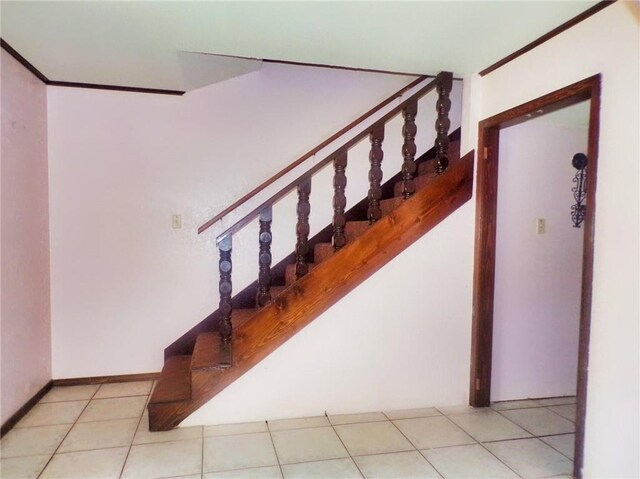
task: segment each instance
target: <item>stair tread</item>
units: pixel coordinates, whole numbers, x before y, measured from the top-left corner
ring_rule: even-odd
[[[293,263],[286,266],[285,275],[286,284],[289,285],[296,281],[297,279],[295,275],[295,267],[296,267],[295,263]],[[316,265],[313,263],[307,263],[308,267],[308,272],[310,272]]]
[[[191,356],[187,355],[171,356],[166,360],[162,370],[161,375],[152,394],[150,401],[151,404],[172,402],[189,400],[191,397],[191,379],[190,374]]]
[[[230,363],[230,359],[229,354],[224,352],[221,347],[220,334],[216,332],[205,332],[198,335],[194,348],[190,366],[190,370],[215,369],[220,369],[224,367],[228,367]]]

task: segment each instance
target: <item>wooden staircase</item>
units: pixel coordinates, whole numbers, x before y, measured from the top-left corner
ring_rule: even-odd
[[[225,285],[232,265],[221,246],[221,308],[165,350],[165,366],[148,405],[150,430],[170,430],[259,362],[463,204],[471,198],[473,178],[473,151],[460,159],[459,141],[450,142],[446,132],[439,131],[435,147],[415,161],[415,146],[409,123],[409,131],[405,135],[403,171],[383,185],[374,184],[367,198],[346,213],[340,199],[344,192],[343,182],[334,180],[335,193],[334,200],[335,213],[333,224],[313,238],[308,239],[308,225],[305,221],[305,178],[297,182],[299,195],[298,242],[295,252],[273,268],[270,264],[270,204],[267,215],[260,210],[261,234],[269,231],[269,236],[260,236],[260,258],[261,274],[258,281],[232,299]],[[339,151],[333,158],[337,178],[341,174],[340,165],[346,161],[346,153]],[[376,168],[374,129],[380,127],[380,122],[368,132],[372,136],[371,170]],[[451,74],[441,74],[436,78],[446,82]],[[403,111],[413,111],[413,102],[403,106]],[[231,237],[222,233],[220,242]],[[260,292],[268,296],[260,300]]]

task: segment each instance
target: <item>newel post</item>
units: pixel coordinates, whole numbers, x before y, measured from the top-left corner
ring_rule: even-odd
[[[449,142],[448,133],[450,126],[450,120],[448,114],[451,106],[451,102],[449,95],[452,89],[453,76],[451,72],[445,72],[441,73],[441,80],[437,86],[438,98],[436,104],[437,118],[435,123],[436,135],[435,143],[436,155],[436,163],[435,168],[436,174],[440,174],[444,172],[448,166],[449,162],[448,155],[448,150]]]

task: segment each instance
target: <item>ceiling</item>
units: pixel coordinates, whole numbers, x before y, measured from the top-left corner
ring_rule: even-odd
[[[259,68],[259,64],[202,53],[217,54],[405,72],[428,73],[450,70],[459,75],[480,71],[592,6],[597,1],[447,1],[405,2],[399,1],[315,2],[299,1],[295,2],[87,1],[3,1],[0,8],[2,38],[51,80],[177,90],[186,90]]]

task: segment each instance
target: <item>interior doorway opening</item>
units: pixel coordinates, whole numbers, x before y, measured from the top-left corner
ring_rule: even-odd
[[[586,154],[589,161],[589,171],[586,184],[586,209],[582,227],[583,241],[581,268],[580,304],[576,393],[576,418],[574,460],[574,477],[580,477],[583,463],[584,427],[586,404],[588,357],[593,267],[593,247],[598,149],[600,97],[600,76],[596,75],[481,121],[479,125],[479,152],[476,189],[476,225],[470,387],[470,404],[475,407],[490,406],[492,387],[493,335],[496,282],[496,238],[499,180],[500,138],[501,130],[524,123],[537,115],[547,114],[589,100],[589,115],[587,149]]]

